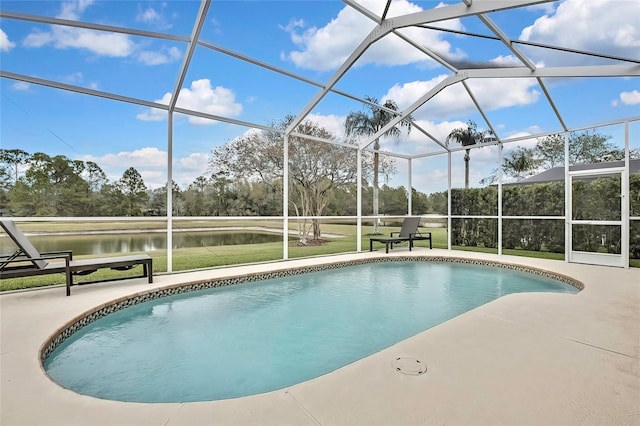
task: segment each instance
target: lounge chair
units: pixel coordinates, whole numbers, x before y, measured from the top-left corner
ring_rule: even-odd
[[[399,232],[391,232],[389,237],[374,237],[370,238],[370,251],[373,251],[373,242],[380,242],[385,244],[385,250],[388,254],[390,246],[393,250],[393,243],[409,242],[409,250],[411,251],[413,247],[413,242],[419,240],[429,240],[429,248],[432,249],[431,232],[420,232],[418,229],[420,221],[420,217],[406,217]]]
[[[65,251],[40,253],[23,233],[18,229],[12,220],[0,220],[0,225],[17,246],[18,250],[10,256],[0,256],[0,279],[4,279],[58,273],[64,273],[66,277],[66,295],[70,296],[70,288],[73,284],[73,275],[87,275],[99,269],[108,268],[116,270],[125,270],[130,269],[137,265],[143,265],[143,277],[148,277],[148,282],[153,283],[152,268],[152,258],[146,254],[77,260],[73,260],[72,251]],[[113,279],[84,282],[82,284],[133,278],[133,276]]]

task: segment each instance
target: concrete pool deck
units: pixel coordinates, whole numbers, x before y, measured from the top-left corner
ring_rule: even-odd
[[[482,425],[640,425],[640,270],[572,264],[565,262],[454,251],[398,248],[387,255],[380,251],[156,276],[152,285],[141,279],[72,288],[72,297],[66,297],[62,287],[0,295],[0,425],[216,425],[410,425],[417,424]],[[59,328],[87,310],[125,295],[178,283],[372,257],[431,256],[472,258],[541,268],[577,278],[586,285],[579,294],[526,293],[505,296],[333,372],[310,381],[281,390],[237,399],[197,403],[144,404],[108,401],[80,395],[56,385],[42,370],[39,360],[40,347]],[[397,358],[417,359],[428,366],[426,374],[416,376],[399,373],[392,365]]]

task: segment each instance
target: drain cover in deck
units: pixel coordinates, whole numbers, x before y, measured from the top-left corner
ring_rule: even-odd
[[[426,364],[414,358],[403,358],[399,357],[394,360],[392,364],[395,369],[399,372],[408,375],[420,375],[424,374],[427,370]]]

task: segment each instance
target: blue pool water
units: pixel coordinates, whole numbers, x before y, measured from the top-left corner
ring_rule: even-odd
[[[354,266],[187,293],[146,302],[110,314],[81,329],[60,345],[44,362],[48,374],[61,385],[82,394],[113,400],[140,402],[179,402],[227,399],[284,388],[319,376],[367,356],[467,311],[507,294],[521,292],[550,292],[577,293],[577,289],[561,282],[530,274],[501,268],[462,264],[427,262],[383,262]]]

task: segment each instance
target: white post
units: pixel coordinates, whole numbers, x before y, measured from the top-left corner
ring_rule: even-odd
[[[451,166],[451,151],[447,151],[448,169],[448,199],[447,204],[448,212],[447,227],[448,225],[447,242],[447,246],[449,251],[453,250],[452,249],[452,221],[451,214],[452,216],[451,193],[452,179]]]
[[[410,217],[413,213],[412,204],[412,159],[410,158],[406,161],[408,161],[408,211],[407,213]]]
[[[571,254],[572,245],[571,224],[572,194],[571,179],[569,173],[569,141],[566,131],[564,134],[564,162],[565,170],[564,168],[565,184],[565,236],[565,262],[569,262]]]
[[[629,250],[630,206],[630,188],[629,184],[630,174],[630,158],[629,135],[629,121],[625,121],[625,162],[621,180],[621,248],[622,260],[624,268],[629,268]]]
[[[168,111],[168,136],[167,159],[167,198],[166,202],[167,210],[167,234],[166,238],[167,252],[167,272],[172,272],[173,245],[172,240],[173,228],[172,205],[172,152],[173,120],[173,111]]]
[[[288,238],[289,219],[288,210],[289,188],[289,156],[288,152],[289,140],[289,134],[285,132],[283,144],[284,151],[283,158],[283,259],[288,260],[288,244],[289,236]]]
[[[502,213],[502,186],[503,172],[501,167],[503,159],[503,144],[499,142],[498,147],[498,201],[497,199],[498,204],[497,208],[498,212],[498,236],[497,234],[498,242],[497,240],[498,248],[498,255],[501,256],[502,254]]]
[[[362,184],[362,149],[358,147],[357,152],[357,171],[356,175],[357,179],[357,186],[356,184],[357,192],[357,230],[356,251],[361,253],[362,249]]]

